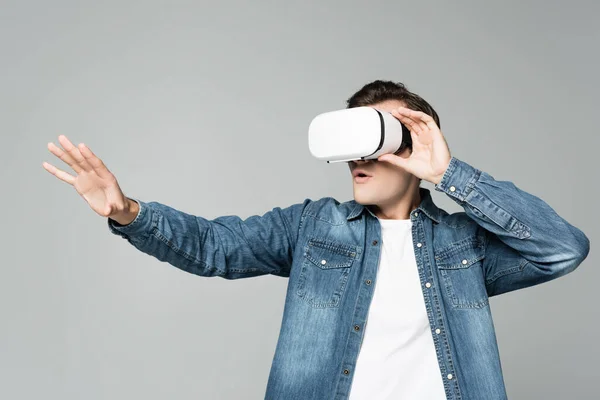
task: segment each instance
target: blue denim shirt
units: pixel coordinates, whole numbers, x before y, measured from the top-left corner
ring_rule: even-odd
[[[289,278],[281,328],[264,397],[270,400],[347,399],[349,393],[376,280],[381,246],[381,229],[377,219],[370,209],[352,200],[341,203],[330,196],[316,200],[306,199],[302,202],[243,219],[237,216],[222,216],[211,220],[185,213],[159,203],[139,201],[140,209],[135,220],[125,227],[108,218],[110,231],[126,239],[139,250],[185,271],[202,276],[238,279],[270,274]],[[465,211],[450,214],[435,205],[428,189],[420,188],[421,204],[409,214],[412,221],[413,247],[432,336],[447,399],[460,400],[507,399],[488,297],[551,281],[572,271],[589,255],[589,240],[584,233],[561,217],[541,199],[518,188],[511,181],[501,181],[453,156],[442,179],[435,187],[459,204]]]

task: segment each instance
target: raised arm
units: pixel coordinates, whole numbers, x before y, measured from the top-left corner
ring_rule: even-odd
[[[486,240],[486,251],[483,264],[487,295],[492,296],[549,281],[569,273],[582,263],[589,253],[590,242],[585,234],[556,213],[548,204],[539,198],[518,188],[510,181],[495,180],[492,176],[452,156],[443,134],[432,117],[422,112],[399,107],[393,114],[411,130],[413,151],[408,158],[387,154],[379,157],[379,161],[386,161],[403,168],[420,178],[435,184],[435,190],[443,192],[464,208],[466,214],[484,229]]]
[[[486,237],[486,251],[483,265],[488,297],[543,283],[560,277],[574,270],[589,255],[590,241],[584,233],[556,213],[548,204],[538,197],[520,189],[513,182],[496,180],[491,175],[453,157],[441,181],[435,185],[435,190],[443,192],[464,208],[466,214],[484,228]]]

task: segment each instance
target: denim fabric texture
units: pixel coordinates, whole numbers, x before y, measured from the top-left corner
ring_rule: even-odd
[[[381,246],[381,230],[377,219],[370,209],[352,200],[341,203],[330,196],[316,200],[306,199],[302,202],[243,219],[237,216],[223,216],[210,220],[182,212],[160,203],[137,200],[141,207],[134,222],[123,226],[108,218],[109,231],[123,237],[139,250],[185,271],[202,276],[235,279],[271,274],[289,278],[282,324],[265,393],[267,400],[347,399],[374,288]],[[573,271],[588,255],[590,244],[587,236],[560,216],[543,200],[518,188],[511,181],[501,181],[453,156],[442,180],[434,187],[460,205],[465,211],[450,214],[434,205],[429,189],[420,188],[421,204],[411,212],[414,253],[447,400],[499,400],[507,398],[489,302],[490,297],[550,281]]]

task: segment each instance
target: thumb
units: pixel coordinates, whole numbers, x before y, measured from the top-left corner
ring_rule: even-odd
[[[389,163],[397,166],[402,168],[406,170],[408,170],[408,163],[407,159],[405,159],[396,155],[392,154],[384,154],[378,157],[378,161],[388,162]]]

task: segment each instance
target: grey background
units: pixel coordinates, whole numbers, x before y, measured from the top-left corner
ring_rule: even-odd
[[[0,399],[262,399],[280,326],[287,280],[272,275],[232,281],[196,277],[145,255],[108,231],[105,219],[95,214],[70,186],[43,170],[42,161],[67,169],[45,146],[63,133],[75,143],[84,142],[104,160],[128,196],[159,202],[208,218],[234,213],[243,217],[313,198],[332,196],[343,202],[352,198],[352,185],[346,164],[324,165],[311,157],[307,147],[307,126],[315,114],[345,107],[344,101],[364,84],[378,78],[401,81],[428,100],[440,114],[442,128],[454,156],[538,196],[595,241],[598,237],[597,195],[599,54],[598,3],[567,2],[400,2],[301,1],[169,2],[143,1],[2,1],[0,11],[0,131],[3,139],[0,310]],[[564,278],[491,299],[506,384],[510,399],[597,399],[598,361],[597,256],[593,250],[578,270]],[[439,191],[433,193],[435,203],[450,212],[463,210]]]

